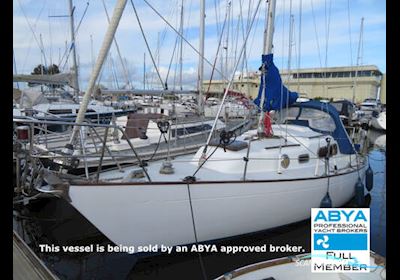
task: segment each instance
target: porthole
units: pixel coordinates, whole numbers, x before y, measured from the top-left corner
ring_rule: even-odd
[[[281,157],[281,166],[286,169],[287,169],[290,163],[290,159],[288,155],[287,154],[283,154]]]

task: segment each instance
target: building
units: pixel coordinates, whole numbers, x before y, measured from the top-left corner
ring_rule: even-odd
[[[358,104],[367,98],[374,98],[379,97],[382,103],[386,104],[386,78],[376,66],[372,65],[365,66],[350,67],[310,68],[290,71],[290,73],[286,70],[281,71],[281,76],[284,83],[290,90],[299,92],[300,96],[311,98],[334,99],[334,100],[343,98],[353,100]],[[241,92],[254,99],[258,94],[260,79],[260,72],[255,72],[246,77],[238,77],[233,83],[232,89]],[[222,92],[227,83],[220,80],[213,80],[210,85],[210,92]],[[204,82],[204,89],[207,93],[208,86],[208,82]],[[380,96],[377,96],[380,88]]]
[[[232,90],[235,91],[240,92],[253,99],[257,98],[260,82],[260,75],[257,71],[253,73],[250,73],[248,77],[241,77],[243,76],[238,77],[233,81]],[[206,94],[210,93],[214,95],[222,95],[227,85],[227,82],[222,80],[214,80],[210,81],[203,81],[203,90]]]
[[[382,104],[386,104],[386,73],[384,73],[382,78],[380,92],[380,99]]]

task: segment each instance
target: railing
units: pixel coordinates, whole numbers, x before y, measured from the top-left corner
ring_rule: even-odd
[[[122,164],[136,164],[140,166],[148,181],[152,181],[145,168],[145,160],[152,159],[156,151],[153,150],[155,142],[152,142],[153,147],[147,146],[137,147],[128,136],[125,130],[126,126],[122,127],[115,124],[105,124],[83,123],[78,125],[81,127],[80,132],[74,144],[74,151],[66,152],[65,146],[69,141],[70,132],[54,132],[47,129],[49,125],[72,126],[77,125],[74,121],[43,121],[30,118],[16,118],[13,120],[15,125],[28,125],[30,132],[29,143],[26,143],[17,151],[25,162],[40,162],[45,161],[45,165],[62,173],[62,170],[80,168],[87,180],[99,181],[101,172],[104,170],[105,163],[110,168],[116,168],[122,171]],[[171,135],[168,135],[169,141],[163,145],[164,149],[158,153],[154,160],[170,156],[175,156],[190,153],[194,153],[206,140],[210,130],[198,133],[194,133],[194,138],[187,138],[192,135],[184,129],[184,133],[179,139],[175,130],[175,139],[171,139]],[[123,144],[129,146],[122,151],[112,151],[110,148],[110,141],[115,140],[121,141],[124,137]],[[180,119],[176,118],[170,121],[176,130],[181,127],[189,124],[186,119]],[[220,130],[213,132],[213,138],[219,137]],[[17,176],[20,172],[20,160],[18,160],[17,167]],[[241,124],[237,124],[232,128],[237,129]],[[196,122],[204,124],[205,120],[197,121]],[[170,147],[175,140],[175,148]],[[138,149],[143,152],[138,154]],[[171,134],[171,128],[167,131]],[[17,178],[18,184],[21,178]],[[93,168],[97,169],[93,172]]]

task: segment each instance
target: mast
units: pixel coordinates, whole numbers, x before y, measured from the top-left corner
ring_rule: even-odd
[[[91,76],[89,80],[88,87],[84,95],[75,123],[80,124],[83,122],[89,101],[91,96],[94,89],[95,84],[100,72],[105,59],[112,43],[113,39],[124,9],[126,5],[127,0],[118,0],[115,7],[110,23],[107,30],[101,47],[93,70]],[[74,141],[78,134],[81,126],[74,126],[72,134],[68,145],[73,145]]]
[[[205,0],[200,0],[200,18],[199,47],[199,55],[198,76],[198,82],[197,86],[198,92],[198,102],[199,114],[203,114],[203,91],[202,87],[204,71],[204,63],[203,59],[204,55],[204,42],[205,16]]]
[[[229,71],[228,70],[228,55],[229,43],[230,24],[231,6],[231,1],[228,0],[227,7],[227,29],[225,41],[225,64],[224,68],[225,70],[225,75],[228,75]],[[224,87],[226,87],[226,82],[224,79]]]
[[[143,68],[143,90],[147,89],[146,88],[146,53],[144,53]]]
[[[179,50],[180,48],[179,61],[180,70],[179,73],[179,79],[180,88],[181,92],[183,88],[182,86],[182,82],[183,64],[183,37],[181,37],[180,40],[180,45]],[[183,12],[183,4],[184,6],[183,0],[181,1],[181,5],[180,24],[180,32],[182,36],[183,34],[183,19],[184,21]]]
[[[272,54],[273,42],[274,22],[275,14],[276,0],[269,0],[268,11],[266,17],[266,25],[264,33],[264,42],[263,55]],[[265,99],[265,91],[261,94],[260,106],[261,110],[259,118],[258,127],[257,132],[259,136],[264,134],[264,130],[263,122],[264,120],[264,115],[263,110]],[[264,90],[265,90],[265,80],[264,82]],[[261,74],[264,79],[264,76],[262,72]],[[261,67],[264,68],[264,65]]]
[[[94,57],[93,44],[93,38],[91,33],[90,37],[91,47],[91,57],[92,71],[94,68],[95,61]]]
[[[353,91],[352,102],[355,103],[355,94],[357,84],[356,80],[358,76],[358,68],[359,70],[361,56],[360,55],[360,51],[362,43],[363,33],[363,29],[364,17],[362,17],[361,21],[360,32],[358,48],[357,55],[357,59],[355,75],[353,82]]]
[[[78,72],[77,61],[76,57],[75,38],[74,17],[74,13],[75,7],[73,7],[72,0],[69,0],[69,1],[70,24],[71,42],[72,48],[73,68],[74,76],[73,83],[74,95],[76,99],[76,101],[78,101],[79,93]]]

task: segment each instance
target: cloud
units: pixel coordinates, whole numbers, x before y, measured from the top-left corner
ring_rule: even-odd
[[[347,0],[328,1],[322,0],[302,0],[302,13],[301,66],[318,67],[325,64],[325,3],[331,4],[331,15],[328,54],[328,67],[339,64],[350,65],[350,46],[348,28]],[[70,41],[68,18],[49,18],[48,15],[67,14],[67,5],[58,1],[40,1],[18,0],[26,13],[27,19],[31,23],[37,37],[41,34],[46,57],[58,61],[65,51],[66,47],[65,43]],[[376,64],[385,72],[385,30],[386,24],[385,5],[378,1],[371,0],[360,5],[357,1],[350,1],[351,21],[352,55],[353,65],[355,60],[361,16],[365,18],[364,35],[364,62]],[[137,85],[141,85],[143,78],[143,56],[146,52],[146,65],[149,72],[152,68],[152,63],[130,2],[128,1],[116,35],[122,57],[127,63],[128,71]],[[76,45],[80,64],[82,85],[89,78],[93,55],[96,58],[108,25],[102,1],[91,1],[78,32]],[[175,46],[177,35],[142,1],[134,1],[148,42],[156,61],[160,66],[161,76],[165,78]],[[13,39],[17,68],[20,73],[29,72],[43,60],[43,56],[17,3],[14,7],[13,30]],[[227,75],[233,70],[234,58],[239,56],[240,49],[243,44],[243,32],[249,19],[255,11],[256,0],[242,1],[242,8],[238,0],[232,0],[230,14],[231,22],[228,49],[221,49],[217,64],[218,69],[224,68],[227,54],[228,68]],[[217,23],[220,30],[227,10],[226,0],[219,1],[206,1],[206,26],[205,57],[213,64],[217,50],[218,43],[220,39],[217,33]],[[286,68],[288,64],[289,18],[289,1],[277,1],[276,26],[274,37],[274,55],[279,68]],[[246,53],[250,70],[258,70],[263,46],[263,34],[265,11],[265,3],[263,0],[247,44]],[[184,0],[184,35],[194,47],[198,49],[199,5],[197,1]],[[196,85],[198,54],[184,42],[183,59],[183,79],[186,86]],[[181,0],[148,0],[174,27],[178,28]],[[299,42],[299,1],[293,1],[292,12],[294,17],[295,39],[292,46],[292,68],[297,65]],[[86,1],[75,1],[75,21],[77,26],[81,19],[86,7]],[[111,49],[118,78],[122,80],[124,76],[115,45]],[[169,79],[173,82],[173,76],[178,74],[178,57],[176,48],[169,75]],[[209,78],[212,68],[205,62],[205,79]],[[106,4],[110,17],[115,1],[110,0]],[[314,21],[315,16],[320,52],[318,52]],[[226,37],[224,37],[222,46],[226,47]],[[46,8],[41,10],[45,2]],[[242,9],[242,17],[238,16]],[[217,21],[216,11],[219,17]]]

